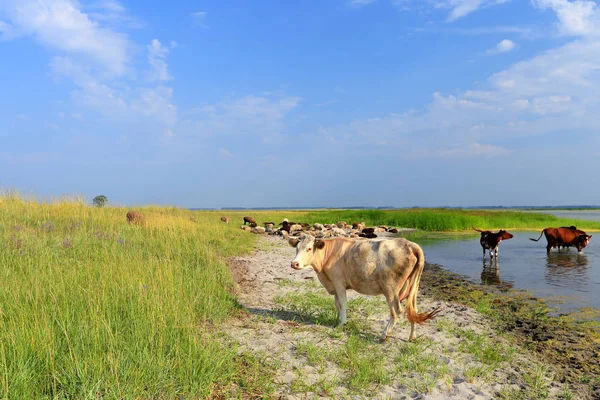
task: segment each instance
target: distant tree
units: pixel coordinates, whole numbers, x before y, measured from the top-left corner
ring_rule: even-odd
[[[99,196],[94,197],[93,202],[94,205],[98,207],[103,207],[108,201],[107,197],[103,195],[99,195]]]

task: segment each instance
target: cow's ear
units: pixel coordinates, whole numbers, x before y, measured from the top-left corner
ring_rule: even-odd
[[[288,244],[289,242],[290,246],[295,247],[298,245],[299,241],[299,239],[297,238],[290,238],[288,241]]]
[[[325,246],[325,242],[322,240],[316,240],[314,245],[315,249],[323,249]]]

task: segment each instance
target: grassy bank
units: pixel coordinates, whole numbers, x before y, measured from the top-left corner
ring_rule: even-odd
[[[116,207],[97,208],[86,205],[79,199],[64,199],[44,204],[5,192],[0,197],[0,348],[0,398],[146,398],[207,397],[227,390],[253,392],[253,385],[260,385],[262,393],[268,388],[261,376],[269,377],[263,364],[252,356],[238,356],[236,346],[224,344],[218,335],[218,324],[239,308],[232,293],[233,281],[224,258],[251,250],[255,238],[240,230],[238,225],[220,223],[219,213],[186,211],[174,208],[147,207],[136,209],[146,216],[146,226],[128,225],[125,216],[127,209]]]
[[[399,210],[329,210],[305,213],[302,222],[331,222],[344,221],[348,223],[364,221],[368,226],[384,225],[419,229],[427,231],[452,231],[456,232],[470,230],[474,226],[481,229],[515,229],[540,230],[548,227],[567,226],[574,225],[585,230],[600,230],[600,222],[560,218],[547,214],[513,211],[462,210],[450,209],[403,209]]]

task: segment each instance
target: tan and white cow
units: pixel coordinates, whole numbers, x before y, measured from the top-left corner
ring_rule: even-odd
[[[334,296],[340,325],[346,324],[346,289],[352,289],[359,293],[367,295],[384,295],[390,309],[390,318],[383,332],[381,339],[387,338],[395,324],[397,318],[403,310],[400,302],[407,298],[406,309],[407,317],[411,325],[410,340],[416,339],[415,323],[422,323],[433,318],[440,311],[439,307],[433,311],[419,314],[417,310],[417,294],[425,260],[424,254],[420,246],[403,238],[383,240],[362,240],[358,241],[344,238],[321,240],[306,236],[300,239],[294,238],[289,240],[290,245],[296,248],[296,255],[290,266],[297,270],[312,267],[317,274],[318,278],[327,291]]]

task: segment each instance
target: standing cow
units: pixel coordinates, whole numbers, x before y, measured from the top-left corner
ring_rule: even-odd
[[[498,249],[499,245],[502,240],[507,240],[513,238],[512,234],[504,230],[499,231],[494,233],[488,230],[480,230],[476,228],[472,227],[475,231],[480,232],[480,243],[483,249],[483,256],[485,259],[486,250],[490,250],[490,260],[495,257],[496,261],[498,257]]]
[[[384,240],[370,240],[358,241],[342,238],[319,240],[306,235],[301,239],[293,238],[289,240],[290,245],[296,248],[296,255],[291,264],[292,268],[298,270],[310,267],[314,269],[321,283],[329,293],[335,296],[335,303],[340,324],[346,324],[346,289],[352,289],[364,295],[384,295],[390,310],[390,318],[380,339],[385,340],[394,326],[398,315],[403,312],[401,301],[407,298],[406,309],[407,317],[411,324],[410,340],[416,339],[415,323],[422,323],[433,318],[440,311],[439,307],[433,311],[419,314],[417,310],[417,294],[425,260],[424,254],[420,246],[403,238]]]
[[[127,222],[131,224],[144,225],[145,223],[145,217],[141,214],[135,211],[131,210],[126,213]]]
[[[225,223],[228,223],[229,222],[229,218],[226,216],[221,216],[220,220]]]
[[[247,222],[248,224],[252,227],[256,227],[257,225],[257,223],[252,217],[246,216],[244,218],[243,216],[244,224],[245,226]]]
[[[561,246],[566,247],[575,246],[579,252],[588,245],[592,235],[587,235],[584,231],[577,229],[571,229],[575,227],[561,227],[559,228],[545,228],[537,239],[529,238],[533,241],[539,241],[543,234],[547,240],[547,252],[548,254],[553,247]]]

